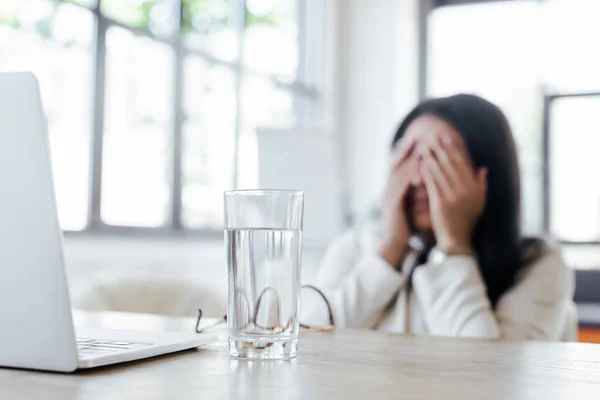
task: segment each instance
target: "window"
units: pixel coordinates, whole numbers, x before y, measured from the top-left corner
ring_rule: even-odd
[[[565,254],[570,264],[579,267],[600,267],[600,253],[595,246],[578,246],[574,249],[573,244],[600,244],[600,185],[592,172],[598,168],[594,152],[598,147],[596,116],[600,110],[600,53],[592,50],[600,45],[600,28],[596,22],[600,9],[600,2],[593,0],[544,0],[485,1],[437,0],[436,5],[455,4],[433,8],[427,15],[427,95],[440,96],[458,92],[469,92],[484,96],[503,108],[513,127],[520,157],[523,195],[524,232],[532,234],[549,233],[566,243]]]
[[[320,82],[319,31],[314,21],[322,22],[323,0],[1,0],[0,5],[0,71],[30,70],[38,77],[47,114],[60,221],[65,230],[212,230],[222,227],[222,192],[227,189],[257,186],[258,151],[255,134],[262,127],[284,128],[306,123],[319,123],[316,108],[320,107],[320,87],[306,82]],[[313,22],[308,36],[304,25],[309,17]]]

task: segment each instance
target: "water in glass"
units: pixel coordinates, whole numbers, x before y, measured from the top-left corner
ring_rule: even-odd
[[[299,292],[302,234],[302,230],[282,229],[225,229],[225,235],[229,276],[229,307],[228,324],[230,339],[230,350],[233,355],[250,358],[271,359],[289,358],[297,354]]]

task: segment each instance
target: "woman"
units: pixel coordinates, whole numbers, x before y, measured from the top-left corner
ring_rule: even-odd
[[[328,298],[336,326],[379,329],[396,332],[464,337],[546,340],[576,340],[574,305],[571,300],[573,293],[573,276],[558,252],[539,239],[524,239],[520,233],[520,184],[516,151],[510,127],[503,113],[490,102],[473,95],[457,95],[450,97],[426,101],[415,108],[400,125],[393,140],[393,160],[382,205],[382,223],[380,236],[353,230],[337,240],[330,248],[319,271],[318,283]]]

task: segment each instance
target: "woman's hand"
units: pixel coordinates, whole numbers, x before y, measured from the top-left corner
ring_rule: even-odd
[[[429,196],[432,223],[438,246],[443,249],[447,249],[457,246],[471,246],[473,230],[484,209],[487,189],[487,169],[481,167],[478,171],[474,170],[466,154],[455,146],[447,142],[441,142],[431,148],[430,152],[425,153],[421,166],[421,171]]]
[[[405,209],[405,199],[412,181],[416,181],[420,173],[416,156],[411,154],[415,143],[413,139],[408,139],[401,143],[397,150],[396,155],[389,176],[382,204],[383,235],[379,250],[379,254],[386,262],[395,267],[399,265],[404,256],[410,235],[411,234]]]

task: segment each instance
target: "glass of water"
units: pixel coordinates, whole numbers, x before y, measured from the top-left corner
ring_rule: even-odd
[[[243,190],[225,192],[225,241],[227,256],[229,293],[227,316],[231,356],[255,359],[286,359],[297,355],[299,325],[298,320],[303,219],[303,192],[280,190]]]

